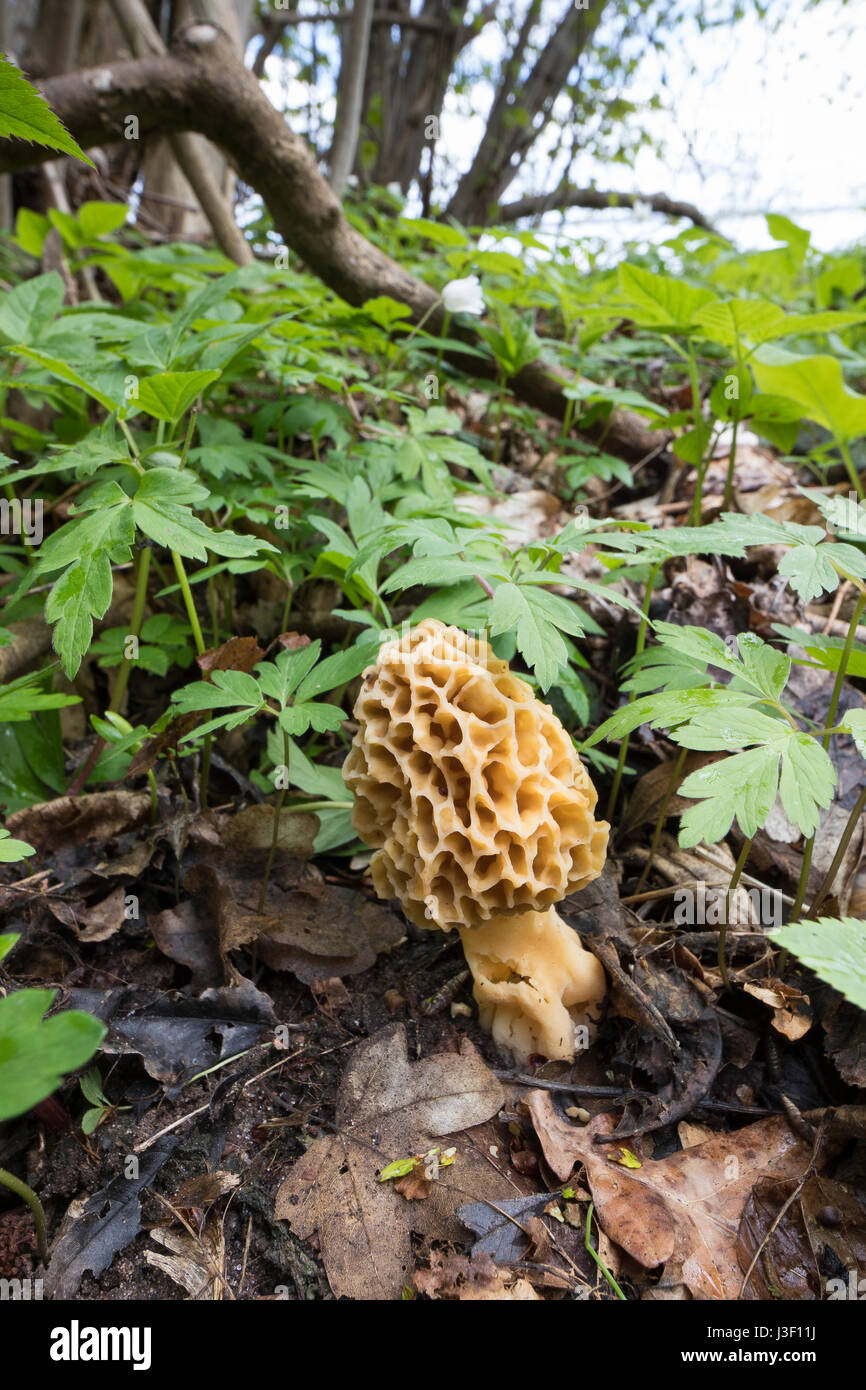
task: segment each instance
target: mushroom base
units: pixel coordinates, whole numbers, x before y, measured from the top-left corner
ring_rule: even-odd
[[[553,907],[543,911],[528,911],[499,915],[480,927],[459,929],[465,955],[474,979],[474,993],[482,1025],[521,1061],[536,1053],[550,1059],[573,1060],[575,1053],[575,1027],[588,1006],[602,999],[606,991],[605,973],[597,959],[582,947],[577,934],[566,924]]]

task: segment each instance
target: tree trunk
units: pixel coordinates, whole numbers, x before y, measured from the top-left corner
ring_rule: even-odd
[[[354,165],[358,144],[364,87],[369,48],[374,0],[354,0],[354,9],[347,42],[343,46],[343,58],[334,137],[330,160],[330,183],[337,197],[342,198],[348,177]]]
[[[145,202],[150,219],[162,227],[168,236],[200,238],[209,234],[216,205],[214,193],[203,192],[200,182],[195,189],[178,163],[177,153],[169,141],[160,140],[147,150],[142,171]],[[232,0],[174,0],[171,12],[171,35],[192,21],[217,25],[227,33],[239,58],[243,59],[246,29]],[[191,136],[186,148],[188,157],[196,160],[199,170],[207,175],[230,208],[234,201],[235,179],[223,154],[210,143]]]
[[[155,151],[156,166],[149,171],[147,155],[144,166],[144,198],[150,196],[156,207],[166,209],[172,214],[185,211],[203,218],[204,226],[212,229],[223,252],[241,265],[252,261],[252,253],[235,221],[231,202],[217,181],[217,175],[228,166],[219,151],[212,150],[219,167],[214,171],[210,144],[190,134],[188,128],[170,135]],[[166,49],[141,0],[112,0],[115,14],[133,51],[141,54],[165,55]],[[232,38],[209,22],[200,26],[201,35],[219,35],[221,43],[231,50]],[[153,186],[162,176],[163,186],[178,188],[182,178],[181,193],[191,201],[178,207],[174,193],[165,193]],[[171,235],[193,234],[190,228],[178,227]],[[212,0],[201,0],[201,4],[209,4]]]
[[[539,0],[533,0],[513,52],[505,66],[484,134],[470,168],[461,180],[447,210],[448,214],[464,224],[484,224],[493,214],[500,197],[514,179],[520,164],[546,125],[554,102],[567,83],[568,77],[598,26],[605,8],[604,0],[595,0],[591,9],[575,11],[570,2],[556,29],[549,37],[525,81],[519,83],[519,72],[532,29],[540,14]]]

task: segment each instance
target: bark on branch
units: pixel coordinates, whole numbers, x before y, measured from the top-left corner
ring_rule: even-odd
[[[563,211],[572,207],[599,210],[620,207],[633,208],[640,205],[647,205],[655,212],[690,220],[693,224],[717,235],[722,235],[696,206],[689,202],[673,199],[664,194],[644,195],[637,193],[607,192],[591,188],[581,189],[566,185],[551,193],[521,198],[500,206],[495,217],[496,223],[512,223],[525,218],[536,217],[550,211]]]
[[[444,317],[435,292],[382,252],[349,224],[335,195],[317,168],[313,155],[268,100],[254,76],[239,62],[229,38],[213,25],[198,24],[181,30],[167,56],[147,56],[49,80],[42,89],[48,102],[84,149],[122,141],[126,119],[131,112],[139,118],[140,135],[199,132],[223,149],[246,182],[262,196],[286,245],[341,298],[356,306],[383,294],[408,305],[416,322],[426,315],[429,330],[440,331]],[[633,413],[615,411],[603,430],[606,449],[632,460],[656,452],[664,439]],[[510,384],[517,397],[544,413],[561,418],[566,408],[563,385],[542,362],[525,367]],[[52,152],[15,140],[0,140],[0,172],[28,169],[49,159]],[[450,359],[475,376],[495,376],[495,364],[454,353]]]

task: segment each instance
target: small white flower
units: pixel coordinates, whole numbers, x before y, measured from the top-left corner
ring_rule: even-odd
[[[358,176],[351,174],[347,176],[346,183],[347,187],[356,188],[359,186],[359,181]]]
[[[641,199],[635,199],[633,205],[633,212],[637,218],[644,219],[652,215],[653,211],[653,207],[648,201]]]
[[[465,278],[454,280],[445,285],[441,293],[442,302],[448,313],[466,313],[476,316],[482,316],[486,310],[481,291],[480,281],[476,275]]]
[[[400,183],[395,181],[396,182],[389,182],[386,186],[386,191],[394,197],[402,201],[404,196]]]

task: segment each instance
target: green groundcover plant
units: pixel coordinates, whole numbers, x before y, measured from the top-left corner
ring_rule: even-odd
[[[743,256],[714,234],[692,229],[651,250],[636,247],[615,270],[565,240],[552,247],[524,231],[479,243],[471,231],[417,219],[372,219],[365,230],[403,263],[440,286],[478,275],[487,311],[475,349],[407,322],[407,307],[383,295],[351,309],[303,270],[280,268],[261,217],[256,262],[239,270],[197,245],[150,246],[126,224],[126,208],[92,201],[73,214],[21,212],[9,251],[18,281],[0,300],[0,428],[3,437],[0,643],[25,619],[44,619],[55,655],[42,669],[0,686],[0,795],[8,814],[64,793],[148,776],[155,808],[159,783],[177,784],[179,759],[197,760],[201,805],[207,806],[213,741],[231,732],[246,739],[255,785],[277,796],[274,848],[282,812],[316,811],[318,853],[352,853],[351,801],[340,777],[350,685],[400,624],[431,616],[479,630],[553,702],[580,747],[612,774],[611,811],[628,770],[629,737],[641,724],[665,731],[679,748],[715,755],[682,782],[681,844],[717,843],[737,824],[744,841],[732,888],[777,799],[808,845],[793,917],[816,913],[832,891],[840,857],[811,904],[805,902],[813,836],[837,789],[831,741],[845,737],[866,757],[866,715],[839,709],[844,681],[866,675],[866,650],[855,638],[866,604],[866,515],[860,478],[866,415],[862,252],[821,257],[787,218],[768,218],[775,249]],[[847,585],[856,600],[845,637],[821,637],[779,624],[772,644],[748,632],[727,643],[708,630],[653,621],[650,601],[667,562],[690,554],[744,559],[769,545],[780,553],[779,574],[803,603]],[[590,515],[588,480],[629,485],[630,467],[604,450],[604,424],[619,405],[640,413],[697,481],[688,525],[661,527]],[[501,494],[503,441],[509,428],[555,454],[573,494],[574,518],[557,534],[518,542],[487,505]],[[809,470],[821,524],[804,525],[731,510],[737,434],[746,427]],[[587,738],[600,703],[586,644],[601,633],[599,612],[632,627],[637,636],[621,682],[624,704]],[[555,436],[509,392],[509,378],[539,355],[566,380],[567,414]],[[93,755],[70,774],[63,750],[63,709],[80,702],[75,683],[86,663],[105,695]],[[863,939],[853,925],[822,918],[820,952],[791,926],[780,942],[832,984]],[[271,598],[256,611],[266,655],[249,669],[209,669],[205,653],[239,637],[238,610],[263,575]],[[805,662],[834,674],[829,713],[819,726],[800,716],[785,692],[793,663]],[[68,306],[61,277],[34,264],[54,228],[73,272],[88,267],[104,297]],[[704,524],[704,481],[721,437],[730,443],[722,516]],[[8,1000],[34,1038],[73,1015],[41,1022],[45,992],[24,991]],[[690,405],[670,411],[651,388],[658,359],[673,382],[690,382]],[[455,402],[477,388],[488,395],[488,435],[470,429]],[[127,701],[136,672],[153,682],[146,716]],[[322,589],[337,597],[321,637],[313,598]],[[495,388],[471,378],[472,352],[494,365]],[[46,1085],[60,1076],[33,1046],[32,1072]],[[20,858],[28,849],[0,831],[0,859]],[[33,114],[33,138],[61,139]],[[862,795],[848,820],[846,846],[864,809]],[[592,427],[601,427],[601,445],[575,442]],[[121,585],[129,597],[122,619],[113,617]],[[447,364],[451,347],[464,351],[460,373]],[[135,760],[155,749],[144,772]]]

